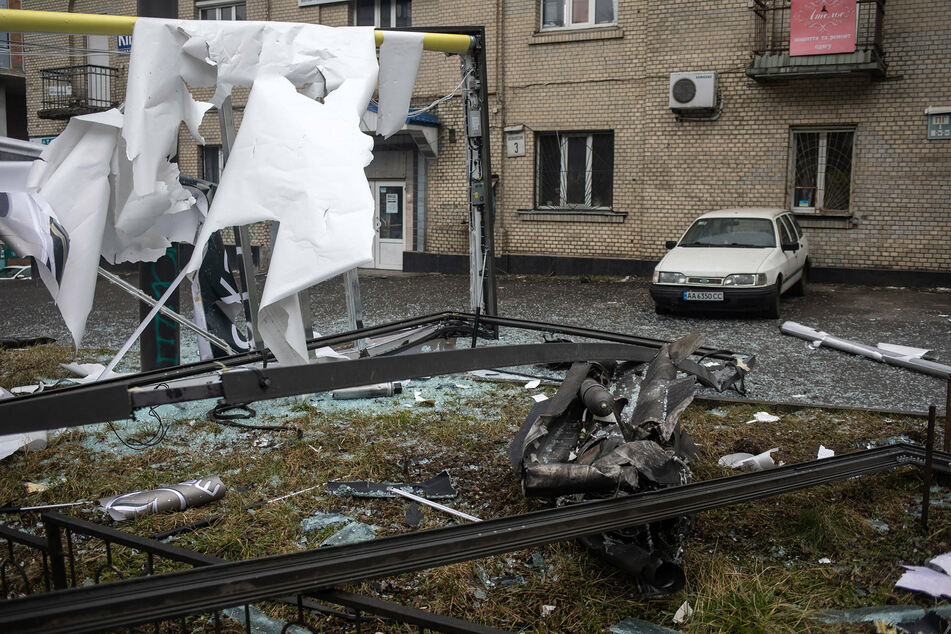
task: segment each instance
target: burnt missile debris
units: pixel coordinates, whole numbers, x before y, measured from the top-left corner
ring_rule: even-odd
[[[743,379],[753,364],[753,357],[732,356],[726,359],[693,361],[687,358],[701,345],[702,337],[695,333],[662,347],[649,364],[618,364],[614,361],[574,362],[554,397],[537,404],[530,412],[508,450],[509,461],[521,481],[525,496],[551,498],[560,506],[594,500],[631,495],[689,483],[693,480],[689,465],[698,452],[688,433],[680,427],[679,416],[693,399],[697,382],[718,389],[743,389]],[[685,515],[658,522],[580,537],[580,541],[593,553],[629,575],[644,596],[663,596],[680,590],[686,581],[682,566],[682,545],[691,520]]]

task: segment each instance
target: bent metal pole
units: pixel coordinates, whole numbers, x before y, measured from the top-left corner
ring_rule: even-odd
[[[109,35],[131,35],[137,17],[59,12],[9,9],[0,9],[0,31],[23,32],[75,33]],[[467,35],[447,33],[424,33],[423,50],[451,53],[467,53],[473,45],[473,38]],[[375,36],[377,47],[384,41],[385,32],[377,30]]]

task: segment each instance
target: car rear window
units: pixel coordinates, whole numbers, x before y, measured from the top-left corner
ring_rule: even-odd
[[[725,217],[721,218],[702,218],[697,220],[684,235],[679,245],[685,247],[740,247],[759,248],[776,246],[775,234],[772,221],[768,219],[758,218],[746,218]]]

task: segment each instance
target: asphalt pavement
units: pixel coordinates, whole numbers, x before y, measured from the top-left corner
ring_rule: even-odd
[[[947,381],[826,348],[813,349],[806,341],[781,334],[778,326],[786,319],[871,345],[881,342],[933,349],[941,362],[951,363],[951,289],[925,289],[811,284],[803,298],[783,298],[780,320],[750,317],[657,316],[648,294],[648,281],[642,278],[588,278],[505,275],[498,279],[499,313],[503,316],[573,325],[663,339],[675,339],[697,330],[704,335],[706,345],[756,355],[757,365],[747,380],[748,396],[752,399],[818,403],[903,410],[925,410],[932,402],[944,409]],[[440,311],[468,309],[468,280],[466,276],[430,274],[387,274],[369,271],[360,273],[365,325],[374,325]],[[67,346],[72,342],[57,310],[41,282],[0,282],[0,337],[51,336]],[[137,301],[101,279],[83,346],[117,348],[137,325]],[[315,326],[322,335],[347,330],[346,308],[342,281],[337,277],[310,290]],[[504,334],[503,341],[541,341],[540,334]],[[184,334],[183,357],[195,356],[194,336]],[[191,315],[189,295],[183,293],[183,314]],[[124,277],[134,285],[134,273]]]

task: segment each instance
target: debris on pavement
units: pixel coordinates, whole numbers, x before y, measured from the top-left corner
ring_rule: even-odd
[[[226,495],[226,487],[217,475],[191,480],[153,490],[143,490],[117,496],[99,499],[99,505],[116,521],[124,521],[139,515],[145,515],[183,510],[221,499]]]
[[[823,459],[832,457],[836,456],[834,450],[829,449],[822,445],[820,445],[817,454],[817,459]]]
[[[816,330],[793,321],[786,321],[779,327],[782,333],[798,337],[811,342],[812,347],[817,348],[823,345],[888,364],[944,378],[951,374],[951,365],[937,363],[934,356],[930,350],[886,343],[878,343],[875,347],[831,335],[826,332]]]
[[[419,526],[423,520],[424,516],[416,502],[412,502],[408,505],[404,515],[404,520],[408,526],[415,528]]]
[[[444,470],[432,478],[420,483],[378,483],[367,481],[333,481],[326,483],[330,494],[346,497],[382,498],[393,497],[399,495],[389,490],[393,488],[409,492],[430,499],[451,499],[456,497],[458,493],[453,485],[448,471]]]

